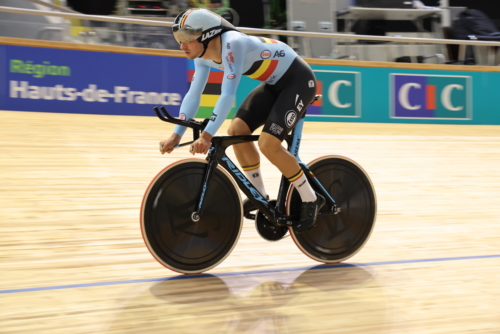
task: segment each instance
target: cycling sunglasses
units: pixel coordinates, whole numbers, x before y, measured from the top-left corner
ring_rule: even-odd
[[[186,25],[181,28],[180,28],[179,24],[174,24],[172,28],[173,33],[174,37],[179,44],[184,43],[189,43],[197,39],[201,36],[202,32],[202,29],[196,29]]]

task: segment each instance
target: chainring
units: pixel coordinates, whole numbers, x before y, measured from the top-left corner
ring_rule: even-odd
[[[256,214],[255,221],[256,228],[259,235],[265,240],[273,242],[278,241],[285,237],[289,229],[285,226],[280,227],[276,226],[266,219],[266,217],[258,210]],[[270,204],[276,204],[275,200],[270,202]]]

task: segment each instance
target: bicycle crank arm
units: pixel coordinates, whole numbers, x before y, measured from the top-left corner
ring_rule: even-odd
[[[277,223],[282,226],[295,226],[299,223],[300,215],[296,214],[298,215],[286,216],[277,219]],[[339,208],[338,211],[334,211],[332,208],[332,210],[324,212],[319,212],[317,216],[318,217],[322,217],[327,216],[339,214],[340,210]]]
[[[277,221],[278,225],[283,226],[295,226],[299,223],[300,215],[293,215],[291,216],[285,216],[277,219]]]
[[[329,211],[327,212],[322,212],[318,213],[318,217],[323,216],[335,215],[338,213],[333,211]]]

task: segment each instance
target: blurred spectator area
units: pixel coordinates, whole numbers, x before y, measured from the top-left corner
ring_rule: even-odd
[[[42,30],[47,29],[46,36],[51,35],[49,39],[56,40],[62,40],[65,20],[61,18],[27,15],[3,12],[0,12],[0,36],[33,39],[38,39]],[[24,0],[0,0],[0,6],[11,7],[35,10],[47,10],[47,8],[43,6]]]
[[[484,0],[449,0],[449,7],[464,7],[470,9],[475,9],[480,10],[488,15],[489,18],[500,28],[500,1]],[[372,25],[373,29],[372,31],[368,31],[368,34],[379,35],[386,32],[415,33],[416,31],[415,26],[412,22],[406,21],[388,21],[382,22],[378,21]],[[426,6],[435,7],[440,7],[440,0],[421,0]],[[431,23],[431,19],[424,19],[424,29],[429,32],[432,30]],[[353,26],[353,31],[361,33],[363,22],[358,22],[354,28]],[[338,20],[338,31],[344,31],[344,20]],[[367,33],[366,29],[363,33]]]
[[[73,12],[91,15],[108,15],[170,21],[184,9],[196,7],[207,8],[221,15],[229,21],[237,26],[256,28],[271,27],[271,20],[274,26],[284,25],[286,18],[286,0],[133,0],[0,0],[0,6],[13,7],[38,10],[57,10],[43,5],[43,3],[52,4]],[[143,47],[178,48],[170,36],[162,39],[160,35],[171,35],[169,29],[158,27],[109,23],[89,20],[67,19],[45,16],[35,16],[0,12],[0,30],[2,36],[36,39]]]
[[[500,28],[500,1],[496,0],[449,0],[450,6],[459,7],[466,7],[469,9],[476,9],[481,11],[485,13],[496,25],[496,26]]]
[[[264,9],[268,1],[256,0],[247,0],[243,1],[233,0],[136,0],[121,0],[102,2],[98,0],[68,0],[68,5],[75,10],[88,14],[98,13],[102,15],[108,15],[112,13],[119,16],[130,16],[140,18],[170,21],[183,10],[190,8],[205,8],[215,12],[237,26],[242,26],[256,28],[261,28],[265,26]],[[125,24],[114,28],[123,32],[121,38],[112,33],[106,38],[101,38],[101,42],[118,45],[141,47],[169,49],[177,49],[178,46],[171,34],[170,28]],[[104,23],[91,22],[90,24],[99,36],[104,36],[98,31],[111,25]],[[279,0],[268,0],[274,2],[279,2]]]
[[[209,9],[221,15],[237,26],[242,27],[284,30],[301,30],[311,32],[346,32],[345,25],[346,19],[338,13],[350,6],[356,6],[356,0],[159,0],[0,0],[0,6],[15,7],[40,10],[58,10],[48,8],[42,3],[50,3],[68,11],[93,15],[110,15],[120,17],[131,17],[172,22],[175,16],[187,8],[200,7]],[[2,36],[72,42],[137,47],[168,49],[178,49],[178,45],[173,38],[170,27],[166,27],[58,18],[57,17],[25,15],[0,12],[0,31]],[[295,38],[273,35],[292,46],[301,56],[317,58],[345,58],[375,61],[393,61],[398,58],[409,59],[432,59],[426,62],[442,62],[441,58],[431,57],[437,54],[450,55],[450,47],[442,45],[420,45],[410,48],[400,43],[369,43],[360,41],[343,39]],[[377,20],[358,20],[350,29],[350,33],[370,35],[433,38],[453,38],[453,24],[445,31],[440,23],[440,15],[424,19],[418,28],[413,21]],[[487,15],[496,26],[500,26],[500,1],[447,0],[452,8],[451,18],[457,18],[461,11],[468,8],[480,10]],[[434,7],[440,5],[440,0],[420,0],[425,6]],[[475,57],[479,58],[478,64],[485,63],[481,59],[487,50],[483,47],[483,51],[474,49]],[[455,46],[452,53],[458,53]],[[297,22],[304,23],[296,26]]]
[[[116,8],[117,0],[67,0],[67,5],[76,11],[86,14],[93,15],[109,15],[115,12]]]
[[[423,9],[415,9],[414,6],[418,6],[417,1],[377,0],[333,0],[329,1],[309,0],[287,0],[288,21],[287,29],[311,32],[338,33],[379,36],[418,37],[423,38],[450,38],[451,34],[445,34],[445,28],[452,29],[453,24],[452,20],[458,18],[460,13],[467,9],[477,9],[482,11],[498,25],[500,18],[500,1],[448,0],[448,7],[440,9],[441,0],[420,0],[421,5],[427,6]],[[306,57],[340,59],[344,58],[360,60],[381,61],[394,61],[398,59],[409,59],[434,63],[452,63],[455,59],[450,59],[447,45],[421,44],[413,46],[403,43],[341,39],[299,38],[288,38],[288,43],[301,55]],[[484,60],[488,51],[486,47],[477,47],[477,56]],[[407,12],[407,18],[402,19],[403,15],[403,11]],[[478,61],[484,65],[486,61]],[[429,14],[424,13],[429,10]]]

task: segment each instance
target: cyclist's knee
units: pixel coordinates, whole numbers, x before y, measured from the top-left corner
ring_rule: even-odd
[[[259,138],[259,139],[258,143],[260,151],[269,159],[273,159],[271,158],[278,152],[276,151],[282,149],[281,142],[278,138],[277,138],[264,132],[263,132]]]
[[[239,118],[234,118],[230,125],[228,129],[228,135],[232,136],[241,135],[250,135],[251,131],[248,126],[244,121]]]

